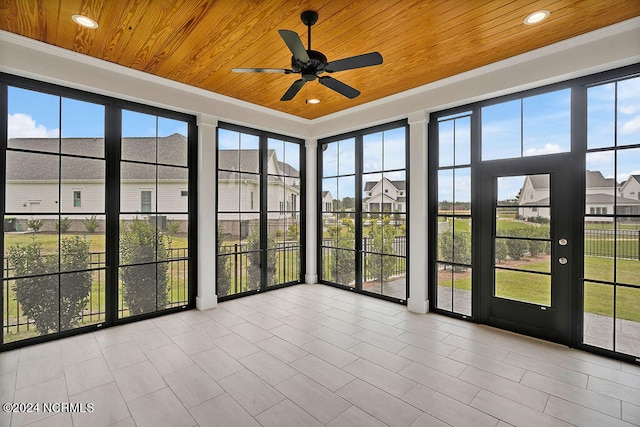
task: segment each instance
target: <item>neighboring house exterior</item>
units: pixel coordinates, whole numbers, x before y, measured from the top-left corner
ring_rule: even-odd
[[[640,198],[629,197],[632,193],[637,194],[640,189],[640,177],[634,174],[622,185],[618,185],[614,178],[605,178],[601,172],[586,170],[585,213],[593,215],[604,215],[613,214],[615,209],[617,214],[640,214]],[[519,207],[519,215],[526,218],[535,217],[550,217],[549,207],[539,207],[535,205],[549,205],[549,175],[534,175],[526,177],[518,199]]]
[[[384,178],[379,181],[370,181],[366,182],[364,187],[363,208],[364,212],[406,212],[406,181],[391,181],[386,178]]]
[[[25,216],[17,221],[23,223],[34,215],[52,223],[42,230],[53,229],[54,215],[48,218],[46,214],[55,214],[60,210],[62,217],[67,216],[74,221],[71,231],[83,231],[82,220],[96,213],[99,220],[104,220],[99,214],[105,212],[105,177],[104,138],[15,138],[8,141],[9,148],[58,154],[59,146],[63,154],[71,154],[83,157],[55,157],[27,151],[7,151],[6,211]],[[187,163],[187,140],[183,135],[175,134],[165,137],[122,138],[120,177],[120,204],[121,220],[157,213],[167,220],[185,220],[185,232],[188,208],[188,174]],[[219,214],[219,220],[238,220],[238,211],[256,212],[256,220],[260,209],[259,184],[256,179],[259,170],[257,150],[239,150],[220,150],[218,161],[222,164],[240,164],[241,171],[250,173],[222,172],[218,179],[219,211],[237,212],[233,214]],[[290,165],[278,161],[274,150],[270,150],[268,165],[268,218],[297,217],[300,209],[300,173]],[[126,161],[156,162],[162,165],[131,163]]]
[[[322,202],[321,200],[322,206],[322,212],[326,213],[329,212],[329,216],[331,211],[333,211],[333,198],[330,191],[322,191]]]

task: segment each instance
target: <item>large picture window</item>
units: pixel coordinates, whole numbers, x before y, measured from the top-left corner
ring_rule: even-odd
[[[319,195],[320,217],[318,222],[321,239],[320,252],[320,278],[322,282],[350,288],[404,303],[407,297],[407,208],[409,201],[406,167],[407,124],[394,123],[389,125],[357,132],[353,134],[320,141],[319,150],[321,190]]]
[[[195,118],[127,103],[127,109],[117,100],[1,74],[4,97],[0,101],[5,114],[7,134],[0,143],[3,218],[1,246],[3,257],[2,280],[2,348],[13,347],[93,328],[116,324],[119,319],[194,305],[189,281],[192,259],[189,252],[191,204],[188,197],[180,197],[180,189],[190,188],[189,145],[194,143]]]
[[[278,286],[300,283],[302,275],[302,248],[301,219],[304,182],[303,175],[304,160],[301,141],[230,125],[222,125],[218,130],[217,164],[218,168],[217,209],[217,294],[220,299],[246,294]]]

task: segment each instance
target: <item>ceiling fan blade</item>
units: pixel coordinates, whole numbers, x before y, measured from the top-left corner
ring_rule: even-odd
[[[298,93],[305,83],[305,81],[301,79],[299,79],[294,82],[285,93],[280,100],[283,101],[288,101],[293,99],[297,93]]]
[[[360,91],[359,91],[344,83],[338,80],[328,76],[324,76],[319,78],[319,83],[339,93],[348,98],[352,99],[360,95]]]
[[[371,66],[378,65],[383,63],[382,55],[378,52],[369,53],[351,57],[329,62],[325,68],[325,71],[331,72],[347,70]]]
[[[290,74],[294,71],[287,69],[264,68],[233,68],[232,70],[233,72],[242,73],[273,73]]]
[[[310,61],[308,54],[298,34],[295,32],[288,30],[278,30],[280,35],[292,53],[294,58],[304,63],[306,63]]]

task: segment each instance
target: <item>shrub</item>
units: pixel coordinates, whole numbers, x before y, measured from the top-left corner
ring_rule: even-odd
[[[495,239],[495,256],[496,260],[501,261],[507,260],[506,259],[508,255],[508,247],[506,241],[503,239]]]
[[[391,225],[389,216],[385,216],[379,220],[372,221],[369,230],[369,237],[371,241],[371,247],[367,250],[381,254],[394,254],[395,227]],[[395,257],[383,256],[382,257],[369,255],[367,258],[367,272],[373,276],[376,280],[385,281],[394,274],[395,266]]]
[[[261,254],[262,254],[260,242],[260,228],[252,225],[247,240],[247,256],[248,260],[247,273],[247,278],[248,282],[245,290],[251,290],[258,289],[261,283]],[[275,273],[275,269],[277,258],[276,250],[267,250],[266,277],[267,284],[272,284]],[[275,237],[271,234],[267,234],[266,248],[275,248],[276,242]]]
[[[217,296],[228,296],[231,286],[231,273],[227,261],[229,257],[227,256],[222,256],[222,246],[223,236],[221,230],[218,228],[217,237],[217,251],[216,274],[217,278],[216,283]]]
[[[448,262],[453,262],[461,264],[471,264],[471,241],[469,232],[464,232],[456,231],[455,235],[451,230],[438,234],[439,258],[440,260]],[[454,271],[462,271],[466,270],[466,267],[455,266]]]
[[[175,220],[169,220],[168,222],[168,226],[167,233],[172,236],[177,234],[179,231],[181,227],[181,221]]]
[[[529,250],[529,242],[525,240],[515,239],[507,239],[506,241],[508,252],[509,257],[513,260],[520,260],[526,255]]]
[[[70,228],[72,224],[72,222],[68,217],[64,217],[55,223],[55,229],[61,233],[66,233]]]
[[[355,240],[355,226],[352,218],[343,218],[341,222],[343,226],[337,226],[329,227],[328,232],[338,248],[333,248],[328,252],[328,256],[323,257],[323,269],[329,273],[327,279],[340,284],[349,285],[353,283],[355,279],[355,255],[353,251]]]
[[[97,220],[95,215],[89,218],[85,218],[82,222],[89,233],[93,233],[98,229],[99,225],[99,221]]]
[[[43,221],[40,219],[29,219],[31,220],[27,220],[27,227],[35,231],[36,232],[38,232],[43,225]]]
[[[299,238],[300,232],[300,228],[298,224],[292,224],[288,226],[287,232],[288,238],[294,240],[298,240]]]
[[[42,253],[42,244],[35,240],[25,245],[18,244],[9,248],[7,258],[13,267],[15,276],[36,276],[15,280],[14,292],[24,314],[34,321],[36,331],[42,335],[72,328],[78,324],[83,309],[87,304],[92,282],[91,271],[77,271],[89,268],[89,255],[90,243],[79,235],[60,240],[60,270],[70,272],[60,275],[54,274],[58,267],[57,256],[46,255]]]
[[[120,242],[121,264],[126,266],[121,268],[122,288],[124,301],[131,315],[137,315],[154,311],[165,307],[167,303],[168,283],[167,276],[168,264],[164,262],[154,262],[169,259],[166,238],[160,229],[156,231],[155,224],[147,219],[140,219],[136,218],[129,224],[122,223]]]

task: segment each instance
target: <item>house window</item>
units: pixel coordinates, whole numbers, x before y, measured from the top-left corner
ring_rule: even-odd
[[[595,214],[595,207],[590,207],[590,214]]]
[[[76,190],[74,191],[73,192],[73,206],[76,207],[81,207],[81,191]]]
[[[606,215],[607,213],[607,207],[602,207],[602,214]]]
[[[141,212],[146,213],[152,212],[151,211],[151,191],[146,190],[142,190],[144,191],[141,191]]]
[[[253,210],[254,210],[254,191],[250,191],[250,209]]]
[[[537,212],[538,210],[538,208],[537,207],[533,207],[532,210],[532,212]]]
[[[186,190],[181,190],[180,194],[182,198],[183,197],[188,197],[188,191]]]

